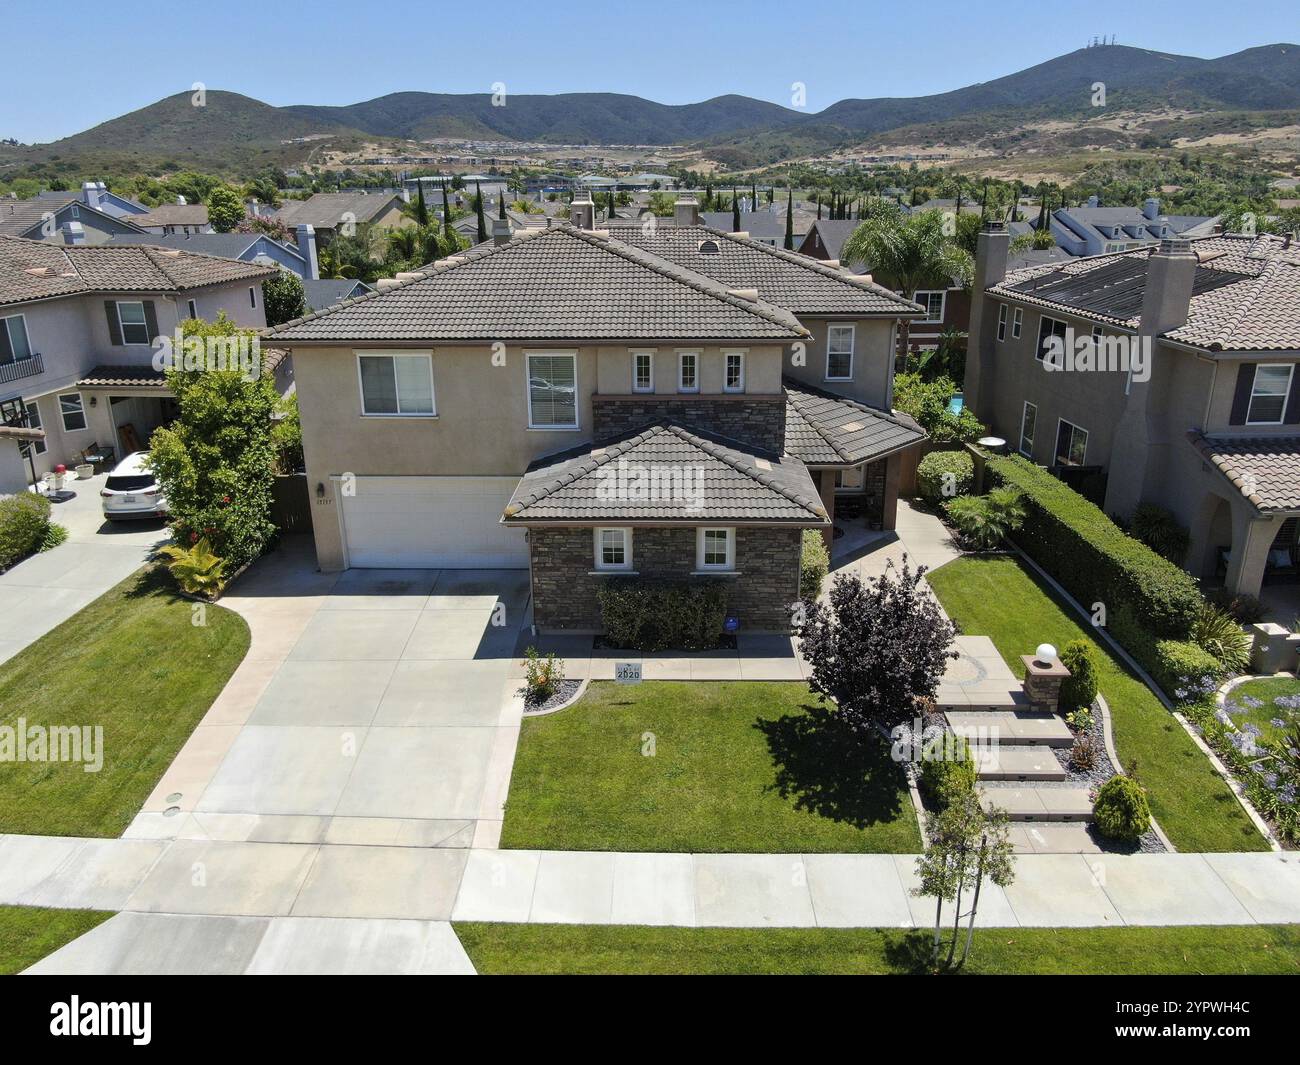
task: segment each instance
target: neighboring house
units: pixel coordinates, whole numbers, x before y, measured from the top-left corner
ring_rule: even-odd
[[[797,249],[802,254],[821,260],[829,260],[840,261],[843,244],[862,222],[858,220],[816,219]],[[863,263],[848,264],[855,272],[862,273],[867,271]]]
[[[223,311],[242,327],[264,328],[261,283],[273,268],[156,247],[74,247],[0,236],[0,409],[24,409],[28,427],[44,429],[45,437],[30,444],[37,476],[60,464],[71,467],[87,449],[112,447],[119,457],[133,446],[146,446],[151,432],[174,416],[174,403],[162,374],[153,368],[154,338],[172,333],[181,320],[195,316],[211,320]]]
[[[786,208],[784,204],[779,204],[771,211],[764,205],[757,211],[742,212],[740,217],[741,231],[747,233],[751,239],[769,246],[784,249],[786,229]],[[800,247],[816,219],[814,213],[796,207],[793,216],[793,245],[796,250]],[[729,210],[718,212],[703,212],[701,218],[705,224],[717,229],[730,232],[733,224],[733,213]]]
[[[304,226],[311,226],[318,251],[338,233],[355,236],[359,229],[368,227],[397,228],[416,224],[414,220],[402,212],[403,200],[399,194],[370,194],[363,192],[343,192],[339,193],[318,193],[305,200],[298,201],[288,200],[272,216],[285,224],[297,237]]]
[[[1014,449],[1072,482],[1090,472],[1091,488],[1108,513],[1127,519],[1141,502],[1164,506],[1192,533],[1186,566],[1195,575],[1254,596],[1274,580],[1293,580],[1297,569],[1297,521],[1300,511],[1300,252],[1287,238],[1221,236],[1189,241],[1170,237],[1153,247],[1005,272],[1008,235],[996,222],[980,233],[965,389],[966,404]],[[1098,360],[1113,366],[1124,349],[1139,341],[1151,349],[1149,381],[1118,369],[1053,371],[1041,354],[1053,337],[1085,345],[1096,337]]]
[[[113,238],[107,243],[112,246],[139,245],[151,245],[241,261],[282,267],[302,278],[307,276],[308,266],[299,250],[279,242],[263,234],[249,234],[233,232],[184,235],[122,235]]]
[[[924,435],[914,422],[891,413],[893,340],[898,319],[919,309],[864,279],[700,225],[694,201],[679,201],[676,224],[651,233],[636,225],[596,231],[593,202],[585,197],[572,204],[571,221],[486,243],[349,303],[267,331],[267,341],[293,351],[319,565],[326,570],[360,567],[529,568],[536,625],[543,630],[600,631],[599,584],[617,575],[727,581],[729,611],[747,631],[789,631],[789,605],[797,599],[801,532],[812,527],[828,536],[838,506],[850,522],[892,527],[904,452],[914,454]]]
[[[1161,215],[1159,198],[1148,198],[1141,207],[1101,207],[1097,196],[1091,196],[1085,206],[1061,208],[1051,212],[1050,230],[1058,245],[1072,256],[1089,256],[1146,247],[1172,237],[1192,239],[1216,234],[1220,216],[1197,216]]]
[[[306,305],[310,312],[320,311],[346,300],[365,295],[373,290],[363,282],[353,279],[304,279],[303,284]]]
[[[74,193],[43,193],[31,199],[0,198],[0,235],[71,245],[100,245],[117,235],[142,233],[142,229],[131,220],[134,216],[116,216],[87,205]]]
[[[146,232],[163,236],[202,234],[215,232],[209,221],[207,206],[200,204],[187,204],[182,197],[178,197],[178,203],[160,205],[149,209],[146,214],[130,216],[131,222]]]

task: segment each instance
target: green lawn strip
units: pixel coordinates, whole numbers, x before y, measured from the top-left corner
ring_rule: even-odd
[[[205,605],[206,625],[194,625],[193,603],[175,594],[166,571],[147,567],[130,576],[4,664],[0,664],[0,724],[16,726],[20,716],[28,726],[103,726],[103,764],[99,772],[86,772],[83,763],[50,761],[0,762],[0,833],[117,837],[125,829],[248,650],[250,632],[242,618],[221,607]]]
[[[509,848],[691,852],[919,852],[919,832],[902,773],[884,746],[852,744],[823,724],[817,701],[804,683],[714,682],[648,682],[634,686],[602,682],[592,684],[579,704],[553,715],[523,721],[500,845]]]
[[[11,906],[0,906],[0,975],[11,975],[22,971],[39,960],[92,929],[115,914],[107,911]]]
[[[1060,648],[1073,639],[1086,639],[1099,651],[1099,687],[1111,710],[1115,745],[1124,766],[1145,784],[1152,812],[1179,852],[1267,850],[1267,845],[1218,773],[1153,692],[1080,621],[1075,613],[1017,559],[1006,557],[960,558],[929,574],[927,578],[945,608],[964,633],[989,636],[1012,669],[1023,675],[1020,657],[1044,641]]]
[[[904,974],[926,971],[931,939],[929,930],[869,929],[743,929],[469,923],[455,923],[455,929],[477,970],[483,974]],[[964,972],[974,974],[1300,974],[1300,925],[1272,926],[1135,927],[1075,929],[976,929],[973,948]]]
[[[1248,681],[1233,688],[1228,695],[1228,701],[1241,708],[1241,713],[1232,713],[1232,720],[1239,729],[1252,722],[1261,730],[1263,738],[1273,738],[1279,733],[1278,728],[1272,724],[1273,720],[1286,720],[1286,715],[1282,708],[1276,706],[1273,700],[1279,697],[1294,697],[1300,694],[1300,680],[1287,677],[1274,677]],[[1249,698],[1257,699],[1263,704],[1258,707],[1248,707],[1244,700]]]

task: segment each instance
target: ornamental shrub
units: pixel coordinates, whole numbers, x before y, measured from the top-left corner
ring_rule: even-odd
[[[42,549],[50,532],[50,520],[51,504],[47,498],[32,492],[24,491],[0,500],[0,571],[6,570],[28,556]]]
[[[942,810],[962,795],[975,790],[977,775],[976,767],[969,745],[964,739],[957,748],[961,753],[961,758],[938,758],[922,760],[918,786],[924,797],[937,811]]]
[[[1250,660],[1251,641],[1235,619],[1210,602],[1203,602],[1198,610],[1190,632],[1191,641],[1216,658],[1222,665],[1223,670],[1229,673],[1238,673],[1246,670]]]
[[[802,534],[800,571],[800,598],[806,601],[814,601],[819,596],[825,578],[829,571],[829,555],[823,536],[819,530],[807,529]]]
[[[1132,520],[1131,534],[1164,558],[1178,565],[1182,566],[1190,544],[1190,533],[1185,527],[1181,526],[1169,511],[1154,504],[1144,503],[1137,507]]]
[[[925,456],[918,465],[917,474],[918,493],[932,503],[937,504],[969,492],[973,481],[973,459],[967,451],[936,451]]]
[[[1145,791],[1139,783],[1131,777],[1115,775],[1100,787],[1094,806],[1094,823],[1101,835],[1107,838],[1129,842],[1135,842],[1150,829],[1151,817]]]
[[[645,651],[672,649],[701,650],[717,646],[725,618],[727,598],[725,584],[716,580],[704,580],[692,583],[615,578],[603,581],[597,590],[606,637],[616,647]]]
[[[1091,643],[1082,639],[1071,641],[1061,650],[1060,659],[1071,675],[1063,682],[1060,694],[1060,709],[1067,714],[1082,708],[1090,708],[1098,693],[1098,657]]]
[[[1170,698],[1182,701],[1189,686],[1205,687],[1212,682],[1217,685],[1225,675],[1224,666],[1215,656],[1194,642],[1188,641],[1166,640],[1155,643],[1156,660],[1153,677]]]

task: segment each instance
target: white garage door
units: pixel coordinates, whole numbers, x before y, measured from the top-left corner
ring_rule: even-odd
[[[507,477],[391,477],[357,476],[354,495],[340,494],[349,566],[361,568],[528,568],[528,555],[524,529],[502,527],[499,520],[518,479]]]

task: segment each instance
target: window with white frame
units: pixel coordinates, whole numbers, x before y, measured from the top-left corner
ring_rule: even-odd
[[[1055,457],[1056,464],[1066,466],[1080,466],[1085,464],[1088,436],[1088,432],[1080,427],[1062,419],[1058,423],[1058,430]]]
[[[1014,310],[1012,320],[1012,335],[1013,339],[1017,339],[1021,336],[1023,321],[1023,308],[1017,307]]]
[[[632,387],[634,392],[652,392],[654,388],[653,361],[653,353],[648,351],[641,351],[632,353]]]
[[[697,569],[701,571],[725,571],[735,569],[735,528],[701,528],[698,533],[697,552]]]
[[[595,565],[598,570],[630,570],[632,566],[632,539],[631,528],[597,528],[594,533],[595,537]]]
[[[723,387],[725,392],[743,392],[745,387],[744,380],[744,352],[725,352],[724,357],[724,382]]]
[[[33,401],[24,403],[27,427],[37,429],[43,428],[38,404]],[[47,446],[44,438],[29,442],[20,442],[19,449],[24,459],[28,458],[32,451],[37,455],[46,454]]]
[[[1008,315],[1008,305],[999,303],[998,321],[997,325],[996,338],[998,342],[1003,342],[1006,336],[1006,332]]]
[[[864,468],[860,466],[836,471],[834,485],[836,491],[845,492],[861,492],[864,487]]]
[[[363,415],[399,417],[404,416],[433,416],[435,412],[431,354],[357,353]]]
[[[1037,406],[1026,401],[1023,405],[1022,418],[1020,433],[1019,449],[1020,453],[1027,457],[1032,457],[1037,413]]]
[[[138,301],[128,302],[118,301],[116,307],[123,345],[148,345],[150,341],[148,325],[143,302]]]
[[[848,380],[852,379],[855,326],[832,325],[828,328],[826,374],[826,380]]]
[[[16,315],[0,319],[0,366],[30,358],[32,354],[24,316]]]
[[[697,352],[679,352],[678,359],[679,363],[678,386],[678,392],[697,392],[699,388],[698,364],[699,356]]]
[[[527,358],[529,427],[536,429],[576,429],[578,424],[576,366],[576,353],[549,354],[529,354]]]
[[[1294,368],[1293,364],[1261,364],[1256,368],[1247,415],[1247,424],[1282,424],[1286,402],[1290,389]]]
[[[943,290],[917,290],[913,296],[913,301],[926,308],[926,317],[919,324],[933,324],[942,322],[946,295]]]
[[[87,426],[82,397],[79,393],[62,394],[58,397],[64,430],[70,432],[85,430]]]

